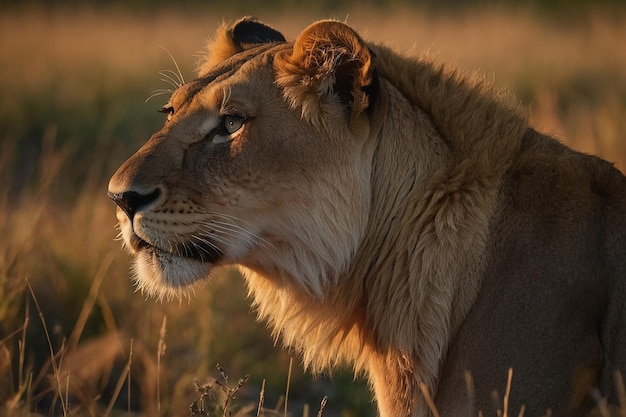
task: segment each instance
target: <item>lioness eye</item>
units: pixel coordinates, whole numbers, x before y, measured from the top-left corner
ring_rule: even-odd
[[[243,117],[234,115],[227,115],[223,117],[223,128],[228,134],[232,134],[236,132],[243,127],[245,121]]]
[[[229,114],[222,117],[221,124],[209,134],[213,143],[225,143],[231,141],[236,133],[245,125],[246,121],[244,117],[236,115]]]
[[[174,110],[172,106],[167,105],[162,107],[158,110],[161,113],[166,113],[164,114],[172,115],[174,112]]]
[[[167,121],[169,121],[173,115],[174,113],[174,107],[168,104],[159,109],[159,112],[167,114]]]

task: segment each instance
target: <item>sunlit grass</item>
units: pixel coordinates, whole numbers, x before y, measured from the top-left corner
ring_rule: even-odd
[[[0,414],[27,415],[30,408],[47,415],[50,409],[97,416],[141,409],[146,415],[190,415],[189,407],[199,396],[194,387],[219,374],[214,365],[221,362],[234,379],[250,373],[250,380],[237,392],[244,406],[256,403],[265,378],[265,407],[273,409],[285,391],[290,356],[274,345],[267,330],[254,322],[240,277],[230,269],[219,273],[187,303],[155,303],[134,291],[128,279],[128,260],[116,239],[114,205],[106,198],[106,182],[113,169],[156,130],[163,121],[155,111],[166,98],[160,96],[144,103],[155,89],[166,88],[157,72],[175,68],[163,47],[172,52],[186,79],[191,79],[203,44],[221,21],[238,17],[209,10],[203,14],[156,12],[145,17],[117,12],[26,11],[0,13],[0,252],[0,408]],[[330,17],[345,19],[369,39],[388,43],[400,51],[430,54],[460,66],[492,75],[496,84],[510,87],[529,108],[533,125],[582,151],[596,153],[626,168],[626,47],[626,23],[618,18],[593,16],[575,24],[555,24],[524,12],[485,11],[451,16],[390,9],[386,15],[368,10],[325,15],[285,15],[268,11],[257,15],[292,38],[315,19]],[[291,379],[289,412],[302,416],[306,401],[313,411],[324,396],[329,396],[328,414],[343,412],[345,416],[372,413],[370,398],[361,384],[355,389],[348,372],[311,382],[296,361]],[[44,318],[51,339],[49,344],[40,317]]]

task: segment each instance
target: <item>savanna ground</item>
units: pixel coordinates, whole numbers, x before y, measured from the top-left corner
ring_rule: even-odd
[[[324,415],[374,415],[374,408],[364,383],[347,371],[314,378],[302,370],[298,357],[275,346],[271,336],[250,310],[241,278],[232,270],[225,270],[196,292],[190,301],[155,302],[134,291],[128,279],[129,262],[116,239],[114,206],[106,197],[106,182],[117,166],[161,126],[163,116],[154,111],[167,101],[163,95],[144,102],[155,90],[171,87],[162,80],[177,70],[165,49],[172,53],[185,79],[191,79],[204,42],[222,20],[233,20],[250,10],[225,11],[210,7],[187,10],[130,11],[117,8],[89,10],[32,7],[0,9],[0,415],[112,415],[189,416],[194,402],[196,415],[222,415],[223,391],[218,385],[208,393],[197,387],[216,379],[234,389],[240,376],[251,375],[229,410],[255,415],[263,385],[265,415],[283,414],[287,380],[290,375],[288,411],[293,416],[317,414],[322,397],[329,397]],[[333,17],[346,20],[370,40],[382,41],[405,53],[427,53],[466,69],[486,72],[498,86],[508,86],[529,107],[533,125],[581,151],[598,154],[626,170],[626,15],[623,10],[587,11],[565,17],[522,9],[417,10],[387,6],[383,9],[328,11],[274,12],[257,8],[253,12],[292,39],[315,19]],[[223,365],[231,381],[225,382],[215,365]],[[208,401],[222,391],[222,400]],[[294,356],[293,369],[289,374],[290,357]]]

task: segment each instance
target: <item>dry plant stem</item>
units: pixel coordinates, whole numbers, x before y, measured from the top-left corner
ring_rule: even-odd
[[[33,391],[32,386],[33,388],[33,373],[29,371],[29,376],[27,385],[26,386],[26,396],[27,396],[26,400],[26,404],[32,404],[33,402],[32,395]]]
[[[55,355],[50,336],[45,320],[43,313],[40,307],[36,297],[33,289],[28,279],[26,279],[26,282],[36,307],[38,312],[38,315],[43,326],[47,341],[50,352],[50,358],[51,364],[53,368],[54,378],[58,391],[58,396],[61,402],[61,406],[63,411],[63,415],[67,417],[68,413],[67,404],[63,396],[62,387],[58,367],[56,361],[56,355]]]
[[[107,417],[109,416],[123,386],[124,381],[128,378],[130,378],[130,371],[132,364],[133,339],[131,339],[130,344],[130,351],[128,360],[123,371],[118,380],[113,393],[110,400],[104,416]],[[129,389],[128,407],[130,413],[130,391]],[[129,387],[130,385],[130,380],[128,379]]]
[[[322,417],[322,415],[328,400],[328,398],[326,395],[322,400],[320,404],[320,408],[318,412],[317,417]]]
[[[216,367],[220,373],[221,376],[225,383],[226,384],[222,385],[218,382],[220,381],[216,381],[217,384],[222,386],[226,388],[227,390],[229,389],[228,384],[228,376],[226,372],[221,366],[219,363],[215,365],[217,366]]]
[[[19,356],[18,373],[19,389],[21,390],[24,384],[23,378],[24,366],[25,353],[26,335],[26,331],[28,327],[29,321],[29,305],[30,304],[26,303],[24,323],[22,330],[22,338],[19,344]],[[32,373],[28,378],[32,383]]]
[[[130,339],[129,360],[128,370],[127,387],[127,410],[130,415],[131,407],[131,385],[132,377],[131,379],[132,369],[132,365],[133,345],[134,339],[132,338]]]
[[[284,412],[284,417],[287,417],[288,401],[289,392],[291,380],[292,368],[293,362],[293,358],[290,358],[287,383],[285,395]]]
[[[26,304],[26,315],[24,323],[20,328],[16,330],[0,341],[0,345],[1,347],[5,342],[21,332],[22,336],[18,343],[18,389],[11,399],[7,400],[5,404],[11,411],[19,402],[27,387],[24,380],[24,374],[25,342],[25,337],[29,319],[28,314],[28,304]],[[9,361],[11,355],[9,351]]]
[[[222,367],[218,363],[217,367],[226,383],[222,384],[218,381],[215,382],[222,390],[226,394],[226,398],[224,402],[222,413],[222,417],[227,417],[229,414],[229,409],[231,401],[235,398],[235,395],[248,380],[250,375],[247,375],[242,378],[240,378],[236,387],[231,389],[228,384],[228,378],[226,373]]]
[[[105,295],[99,293],[98,298],[98,304],[100,308],[100,311],[103,317],[103,321],[107,330],[110,332],[117,332],[117,326],[114,314]]]
[[[259,401],[257,410],[256,417],[259,417],[261,414],[263,407],[264,400],[265,386],[266,380],[264,379],[263,378],[262,385],[259,397]]]
[[[160,413],[161,408],[160,393],[161,357],[165,354],[166,348],[165,340],[167,316],[164,316],[161,328],[159,334],[159,339],[157,351],[157,409]]]
[[[69,387],[70,377],[70,373],[69,371],[66,378],[65,395],[65,404],[68,405],[69,403]]]
[[[75,325],[68,340],[67,347],[68,350],[75,349],[81,336],[87,321],[92,311],[98,296],[101,285],[106,274],[114,258],[113,256],[113,252],[109,252],[100,265],[90,288],[88,296],[83,305]]]
[[[4,344],[10,339],[16,335],[24,332],[24,325],[22,325],[11,333],[7,335],[4,339],[0,340],[0,346]]]
[[[26,302],[25,311],[25,319],[23,325],[18,329],[6,337],[4,340],[0,341],[0,345],[4,344],[8,340],[17,334],[21,332],[22,336],[20,340],[18,340],[18,387],[17,392],[14,393],[11,398],[5,401],[4,405],[8,411],[14,410],[18,405],[25,392],[28,398],[30,395],[30,390],[32,379],[32,373],[29,373],[29,376],[25,382],[24,377],[25,340],[29,320],[29,306]],[[26,399],[26,404],[30,404],[30,398]]]
[[[513,370],[512,368],[509,368],[508,372],[507,383],[505,393],[503,400],[503,417],[508,417],[508,412],[509,398],[511,389]]]
[[[440,417],[440,415],[433,400],[432,399],[429,392],[428,393],[428,389],[424,383],[420,383],[419,386],[420,389],[429,408],[433,414],[434,417]]]

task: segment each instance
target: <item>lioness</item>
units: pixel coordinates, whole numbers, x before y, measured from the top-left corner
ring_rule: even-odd
[[[306,28],[294,42],[287,42],[281,33],[249,17],[219,31],[195,80],[178,87],[162,110],[168,116],[164,126],[113,175],[108,194],[115,201],[124,243],[134,258],[137,287],[158,297],[174,295],[197,280],[207,279],[216,266],[236,264],[241,267],[260,317],[268,321],[285,342],[302,352],[305,363],[316,371],[345,360],[367,373],[382,417],[428,416],[435,407],[442,416],[475,416],[479,412],[495,415],[492,392],[504,393],[509,367],[515,373],[507,407],[516,415],[524,405],[524,415],[586,415],[603,395],[615,404],[614,371],[626,371],[626,178],[608,162],[573,151],[529,127],[524,109],[477,77],[467,77],[429,60],[403,57],[383,46],[364,42],[353,29],[337,21],[320,21]]]

